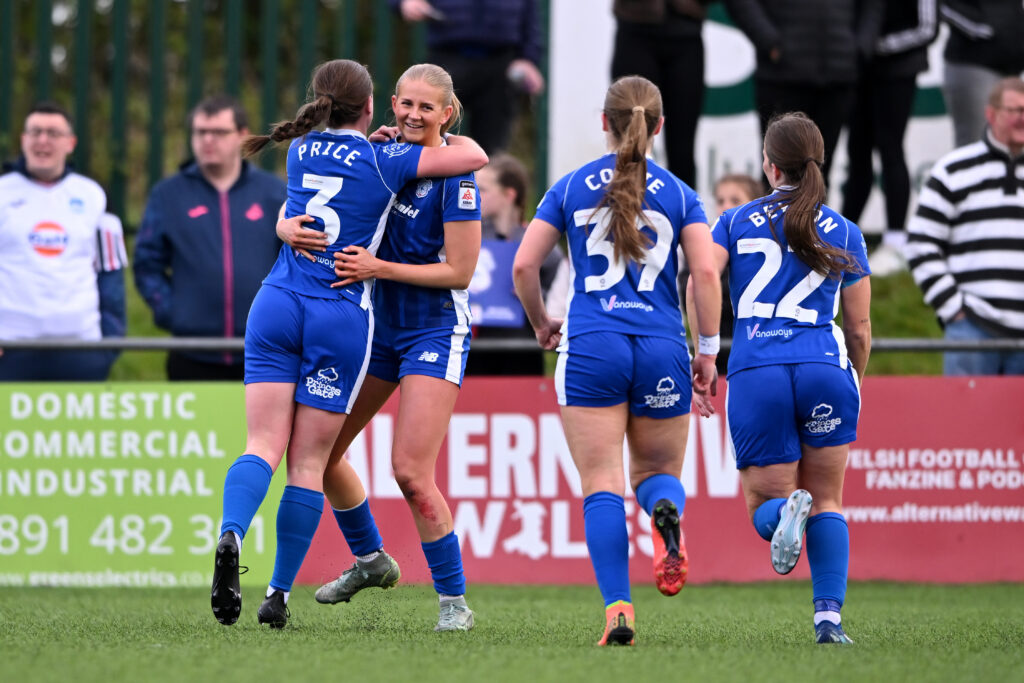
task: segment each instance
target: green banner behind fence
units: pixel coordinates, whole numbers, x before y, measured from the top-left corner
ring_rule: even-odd
[[[213,553],[219,532],[222,488],[226,469],[242,451],[245,441],[244,399],[242,386],[218,384],[122,384],[0,384],[0,584],[15,585],[209,586],[211,580]],[[274,553],[274,517],[284,483],[284,472],[275,476],[270,490],[245,539],[245,562],[251,569],[250,582],[261,583],[271,575]]]

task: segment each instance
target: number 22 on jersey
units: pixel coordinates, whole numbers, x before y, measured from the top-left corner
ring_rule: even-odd
[[[771,238],[746,238],[736,241],[737,254],[748,254],[761,253],[766,258],[737,301],[736,315],[738,319],[754,317],[768,318],[777,317],[794,319],[800,322],[816,324],[818,314],[816,310],[803,308],[798,305],[816,290],[824,281],[826,277],[812,270],[780,299],[778,303],[758,302],[757,298],[781,269],[783,256],[781,246]]]

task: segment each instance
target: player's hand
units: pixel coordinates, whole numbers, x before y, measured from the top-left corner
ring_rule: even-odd
[[[530,60],[524,59],[516,59],[511,62],[507,70],[507,75],[520,90],[530,95],[538,95],[545,89],[545,80],[539,69]]]
[[[412,22],[416,22],[431,18],[436,15],[436,10],[425,0],[402,0],[400,7],[403,18],[407,21]]]
[[[349,246],[335,253],[335,274],[339,278],[338,282],[332,283],[331,288],[343,287],[356,282],[362,281],[376,277],[379,260],[362,247],[356,246]]]
[[[367,137],[369,141],[378,143],[385,142],[396,139],[400,133],[398,126],[388,126],[382,125]]]
[[[317,252],[322,253],[326,251],[328,236],[323,231],[301,227],[306,223],[313,221],[312,217],[305,214],[277,221],[276,229],[277,235],[284,243],[291,247],[296,255],[300,255],[315,263],[315,258],[311,252]]]
[[[546,323],[539,328],[535,328],[535,334],[539,344],[544,350],[553,350],[557,348],[561,341],[562,336],[560,330],[563,323],[562,319],[553,318],[549,318]]]
[[[693,382],[694,402],[698,409],[699,414],[704,417],[708,417],[716,412],[711,403],[711,396],[717,395],[718,374],[716,364],[716,356],[703,354],[697,354],[693,362]]]

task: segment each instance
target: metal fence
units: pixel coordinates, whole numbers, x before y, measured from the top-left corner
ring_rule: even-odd
[[[351,58],[367,64],[376,80],[375,112],[390,112],[390,90],[400,72],[426,55],[424,26],[407,24],[393,14],[385,0],[0,0],[0,160],[16,156],[23,117],[34,101],[54,99],[70,109],[79,143],[72,160],[77,170],[96,179],[108,190],[110,210],[134,226],[150,186],[172,171],[188,155],[186,114],[206,93],[225,92],[241,99],[256,132],[293,113],[305,98],[309,75],[316,64],[329,58]],[[546,98],[541,95],[531,129],[531,158],[546,159]],[[536,163],[536,187],[546,187],[546,163]],[[267,154],[260,159],[265,167],[281,164],[283,155]],[[540,0],[542,31],[546,34],[549,0]]]
[[[245,341],[241,338],[178,337],[123,337],[86,341],[75,339],[42,339],[38,340],[0,341],[0,349],[99,350],[168,351],[243,351]],[[879,338],[872,341],[871,352],[932,352],[955,351],[1024,351],[1024,339],[950,340],[935,338]],[[538,348],[536,342],[528,338],[518,339],[479,339],[472,342],[473,351],[493,352],[531,350]],[[723,338],[721,342],[723,348],[728,349],[731,345],[731,339]]]

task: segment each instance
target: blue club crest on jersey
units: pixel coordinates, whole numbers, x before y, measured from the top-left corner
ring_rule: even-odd
[[[72,198],[70,201],[70,207],[71,211],[77,214],[83,213],[85,206],[85,204],[83,200],[79,198]]]
[[[432,188],[432,181],[428,178],[423,178],[418,183],[415,192],[416,198],[425,198]]]
[[[393,142],[383,147],[382,152],[390,157],[396,157],[404,154],[411,150],[412,146],[410,143],[400,142]]]

